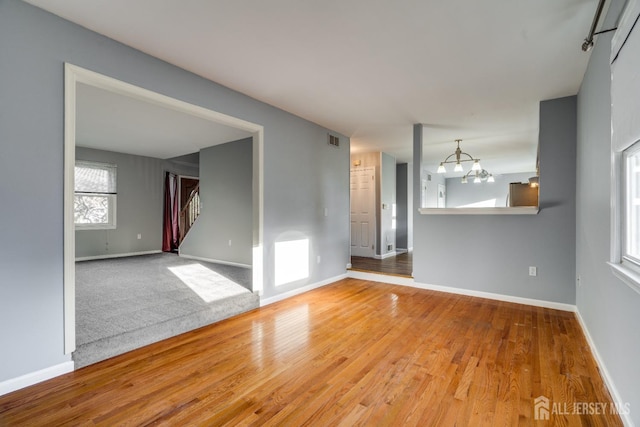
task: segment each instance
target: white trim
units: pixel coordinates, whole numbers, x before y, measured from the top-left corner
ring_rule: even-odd
[[[0,396],[4,395],[23,388],[42,382],[67,373],[73,372],[74,368],[74,361],[68,361],[63,363],[56,365],[37,371],[26,374],[19,377],[0,382]]]
[[[349,277],[347,273],[337,276],[318,282],[299,288],[276,295],[271,297],[265,298],[261,298],[260,303],[260,308],[270,304],[287,299],[300,294],[322,287],[346,278]]]
[[[74,204],[75,190],[74,186],[75,178],[75,160],[76,102],[76,74],[69,64],[65,64],[64,109],[64,165],[63,248],[63,296],[64,354],[70,354],[76,349],[75,300],[75,229]]]
[[[219,260],[207,258],[188,255],[180,253],[178,255],[182,258],[212,263],[227,265],[244,268],[249,269],[253,267],[247,264],[239,263],[228,261]]]
[[[396,248],[396,254],[399,255],[404,253],[408,253],[409,251],[409,249],[403,248]]]
[[[609,391],[615,403],[623,407],[625,403],[622,399],[607,369],[603,359],[600,355],[596,346],[583,319],[579,310],[576,310],[575,314],[579,324],[590,348],[600,372]],[[619,414],[625,426],[633,426],[634,424],[632,419],[630,418],[631,414],[627,414],[620,412]]]
[[[610,240],[611,244],[610,251],[610,261],[613,263],[619,263],[621,260],[621,222],[620,209],[622,201],[622,181],[621,172],[622,152],[611,152],[611,165],[610,218]]]
[[[264,231],[264,127],[260,125],[160,94],[65,62],[64,113],[64,157],[65,161],[64,182],[64,292],[64,353],[69,354],[75,350],[76,333],[75,328],[75,232],[73,212],[75,152],[76,134],[76,84],[81,83],[163,107],[245,131],[250,132],[253,138],[254,158],[253,172],[254,176],[254,206],[254,211],[257,211],[257,225],[254,221],[254,238],[252,255],[253,273],[253,291],[261,291],[263,285]]]
[[[464,208],[419,208],[418,211],[424,215],[537,215],[539,211],[539,207],[531,206],[524,207],[502,207]]]
[[[156,254],[162,253],[162,250],[152,250],[150,251],[132,252],[128,253],[110,254],[97,255],[95,256],[78,257],[74,260],[77,262],[106,259],[119,258],[136,256]]]
[[[354,271],[352,270],[347,273],[347,277],[359,279],[412,287],[422,289],[449,293],[490,299],[500,301],[516,303],[565,311],[574,312],[578,310],[575,305],[535,299],[485,292],[445,286],[425,284],[415,282],[414,279],[397,276],[390,276],[379,274]]]
[[[385,254],[381,255],[374,255],[374,258],[377,259],[384,259],[392,257],[395,257],[397,254],[396,250],[392,252],[389,252]]]
[[[640,274],[636,271],[626,266],[622,263],[618,263],[608,262],[612,272],[615,276],[636,292],[640,293]]]

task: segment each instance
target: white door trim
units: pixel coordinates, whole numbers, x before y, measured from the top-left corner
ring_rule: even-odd
[[[354,173],[367,174],[371,174],[372,178],[372,197],[370,197],[368,201],[370,214],[372,215],[369,239],[372,247],[369,247],[369,252],[366,256],[371,257],[376,257],[377,221],[377,217],[378,213],[376,209],[376,168],[372,166],[360,168],[350,170],[350,182]],[[353,200],[350,200],[350,217],[352,211],[351,204]],[[365,256],[365,255],[351,253],[351,255],[360,256]],[[353,249],[350,241],[350,252]],[[350,230],[350,239],[351,241],[352,234]],[[351,189],[350,191],[350,198],[351,196]],[[350,224],[352,222],[350,218]]]

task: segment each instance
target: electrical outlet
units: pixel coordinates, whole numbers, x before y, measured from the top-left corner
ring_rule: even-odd
[[[142,236],[139,232],[139,234],[137,234],[137,238],[139,241],[142,237]]]
[[[579,288],[582,284],[581,281],[581,277],[579,274],[577,277],[577,285]]]
[[[230,238],[228,241],[228,245],[231,246],[232,246],[232,241]]]
[[[317,257],[317,263],[320,264],[321,262],[321,257],[319,254]]]
[[[533,266],[529,266],[529,275],[532,276],[537,276],[537,267]]]

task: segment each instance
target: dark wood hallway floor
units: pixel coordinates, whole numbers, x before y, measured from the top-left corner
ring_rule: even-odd
[[[384,259],[379,259],[351,256],[351,263],[352,265],[351,270],[401,276],[406,277],[412,277],[413,265],[413,259],[412,252],[408,252]]]

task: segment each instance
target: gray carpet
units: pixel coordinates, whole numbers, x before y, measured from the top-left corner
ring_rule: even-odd
[[[76,263],[76,350],[73,355],[76,369],[143,346],[259,307],[259,297],[251,292],[251,269],[208,263],[181,258],[174,254],[162,254],[80,262]]]

